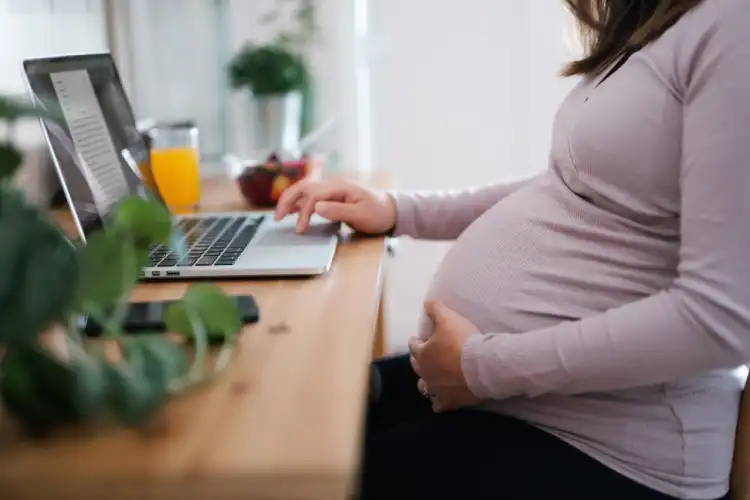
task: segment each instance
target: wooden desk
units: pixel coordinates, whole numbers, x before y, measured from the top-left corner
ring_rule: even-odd
[[[253,294],[261,307],[261,323],[246,328],[236,358],[229,372],[215,385],[170,403],[149,429],[137,432],[117,429],[63,436],[51,442],[33,443],[22,439],[5,424],[0,431],[0,499],[153,499],[166,500],[290,498],[301,499],[344,499],[353,490],[359,459],[359,444],[367,390],[373,335],[378,319],[385,245],[382,237],[348,241],[339,248],[331,273],[321,278],[298,280],[254,281],[220,283],[229,294]],[[179,298],[186,290],[186,283],[140,285],[134,292],[135,300]],[[206,189],[206,210],[243,208],[238,197],[221,183]]]

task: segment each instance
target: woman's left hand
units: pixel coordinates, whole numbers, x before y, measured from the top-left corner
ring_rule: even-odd
[[[420,378],[417,389],[431,400],[433,410],[439,412],[473,406],[482,401],[469,390],[463,374],[461,359],[463,346],[473,334],[478,333],[478,329],[471,322],[440,302],[430,301],[425,304],[425,312],[434,324],[434,333],[426,342],[416,337],[410,339],[409,346],[412,367]]]

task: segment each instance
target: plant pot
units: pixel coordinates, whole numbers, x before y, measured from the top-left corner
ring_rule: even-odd
[[[276,152],[283,152],[292,156],[297,157],[301,154],[300,149],[301,130],[303,107],[303,92],[293,92],[288,94],[278,95],[267,95],[253,96],[254,110],[254,118],[252,122],[255,150],[262,155],[266,155]]]

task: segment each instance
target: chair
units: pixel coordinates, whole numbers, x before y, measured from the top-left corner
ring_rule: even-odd
[[[743,392],[739,415],[731,481],[731,500],[750,500],[750,381],[746,386]]]

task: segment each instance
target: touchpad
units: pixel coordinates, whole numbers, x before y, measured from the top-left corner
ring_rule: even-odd
[[[338,232],[338,224],[332,223],[313,224],[304,234],[298,234],[294,226],[280,226],[272,228],[262,233],[255,244],[263,246],[286,246],[291,245],[295,246],[318,245],[329,240],[330,237]]]

